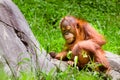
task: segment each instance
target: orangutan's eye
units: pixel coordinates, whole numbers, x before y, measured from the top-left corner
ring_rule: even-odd
[[[77,24],[77,28],[79,28],[79,24]]]
[[[65,31],[65,27],[60,28],[63,30],[61,31]]]

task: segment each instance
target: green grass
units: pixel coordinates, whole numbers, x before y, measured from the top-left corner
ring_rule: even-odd
[[[71,15],[75,16],[79,18],[82,18],[86,20],[92,24],[100,33],[104,35],[107,41],[107,44],[103,47],[105,51],[106,50],[117,54],[120,54],[120,4],[119,0],[13,0],[17,5],[20,9],[24,15],[30,26],[35,36],[40,43],[47,52],[53,51],[58,52],[60,52],[62,49],[64,45],[64,41],[61,34],[59,27],[59,23],[61,18],[67,15]],[[99,79],[99,76],[95,72],[91,73],[84,71],[83,71],[69,70],[69,69],[64,72],[60,72],[55,76],[47,75],[41,72],[39,74],[41,75],[36,76],[35,74],[31,74],[33,79],[28,79],[32,77],[25,73],[22,73],[23,78],[18,79],[20,80],[33,80],[38,78],[42,80],[51,80],[51,76],[53,80],[99,80],[97,79],[102,80],[102,78]],[[28,77],[27,79],[24,77]]]
[[[27,0],[13,0],[18,6],[24,15],[28,22],[34,34],[42,46],[49,52],[51,51],[60,52],[63,47],[64,43],[64,41],[61,35],[61,33],[59,27],[59,23],[61,18],[67,15],[71,15],[75,16],[79,18],[82,18],[86,20],[92,24],[100,33],[104,35],[107,41],[107,43],[104,47],[105,50],[113,52],[117,54],[120,54],[120,2],[117,0],[92,0],[94,1],[88,0],[70,0],[72,1],[66,0]]]
[[[5,73],[7,72],[4,72],[3,65],[0,61],[0,80],[11,80],[12,78]]]

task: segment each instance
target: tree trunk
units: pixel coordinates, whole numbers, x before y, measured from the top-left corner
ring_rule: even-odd
[[[44,49],[40,47],[39,43],[38,43],[29,27],[29,26],[22,14],[14,3],[10,0],[0,0],[0,54],[2,63],[6,66],[5,67],[6,71],[13,74],[13,76],[17,77],[18,76],[20,71],[26,71],[24,70],[31,71],[41,70],[46,73],[47,73],[52,69],[54,68],[56,71],[56,69],[55,65],[51,62],[50,57],[51,56],[47,55]]]

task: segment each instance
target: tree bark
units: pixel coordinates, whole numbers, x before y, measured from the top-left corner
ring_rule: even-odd
[[[111,68],[110,72],[108,73],[112,78],[112,80],[120,80],[120,56],[107,51],[106,52],[106,56],[108,61],[109,61]]]
[[[56,66],[51,62],[50,57],[50,56],[46,54],[46,51],[42,48],[41,47],[35,38],[32,32],[29,27],[29,26],[24,17],[16,5],[10,0],[0,0],[0,53],[1,59],[0,59],[5,66],[6,71],[16,77],[18,76],[20,71],[31,71],[31,70],[35,72],[35,71],[40,70],[46,73],[47,73],[52,69],[56,70]]]

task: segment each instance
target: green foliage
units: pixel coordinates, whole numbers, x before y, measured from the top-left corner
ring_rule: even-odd
[[[59,23],[61,18],[67,15],[72,15],[81,18],[85,19],[91,23],[98,31],[104,35],[107,41],[107,43],[104,47],[105,50],[120,54],[120,22],[119,24],[120,20],[120,4],[119,0],[79,0],[39,0],[28,0],[30,1],[24,0],[13,0],[18,6],[22,12],[25,16],[32,30],[36,37],[39,41],[42,46],[49,52],[51,51],[60,52],[63,47],[64,43],[59,27]]]
[[[27,73],[25,72],[23,72],[21,76],[18,80],[95,80],[99,79],[100,80],[104,80],[106,75],[102,73],[102,74],[99,73],[95,71],[93,72],[88,71],[84,70],[79,71],[76,67],[70,67],[69,65],[68,69],[65,70],[67,71],[55,73],[53,75],[53,72],[51,72],[46,75],[47,74],[40,72],[42,71],[38,71],[38,75],[36,77],[34,76],[35,74],[34,75],[30,73],[25,74]],[[109,76],[107,79],[106,77],[106,80],[110,80]]]
[[[70,59],[71,59],[72,53],[72,51],[69,51],[67,54],[67,58]]]
[[[76,67],[68,67],[68,69],[66,71],[57,73],[56,76],[52,76],[52,79],[48,79],[51,80],[95,80],[99,79],[100,80],[104,80],[104,75],[103,73],[100,77],[100,74],[97,72],[91,72],[83,70],[79,71]],[[108,77],[107,80],[110,80]]]
[[[25,72],[21,72],[20,74],[21,76],[17,79],[20,80],[37,80],[37,78],[34,73],[30,72],[31,73]]]
[[[77,67],[78,61],[78,56],[75,56],[74,61],[74,67]]]
[[[3,66],[0,62],[0,80],[8,80],[8,77],[4,71]]]

